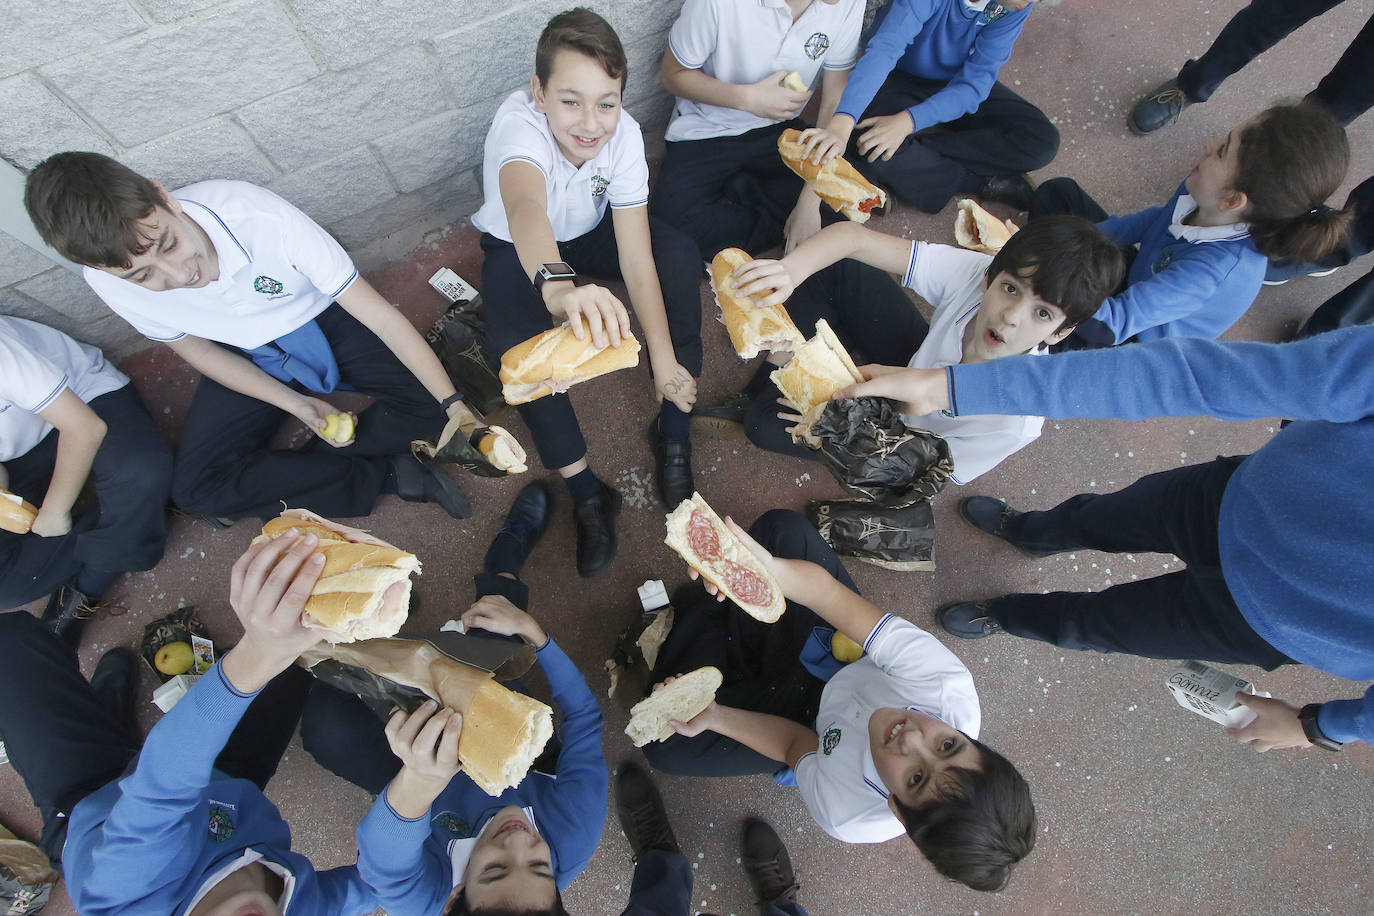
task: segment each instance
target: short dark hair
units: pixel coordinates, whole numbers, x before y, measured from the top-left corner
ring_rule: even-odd
[[[1125,277],[1125,261],[1121,248],[1107,237],[1090,221],[1081,217],[1057,215],[1034,218],[1012,236],[995,256],[987,268],[986,277],[990,284],[1000,272],[1016,276],[1028,283],[1039,298],[1064,310],[1066,318],[1059,330],[1073,326],[1094,314],[1104,300],[1117,292]]]
[[[140,225],[164,200],[156,184],[110,157],[90,152],[63,152],[52,156],[35,166],[27,178],[24,201],[28,214],[44,241],[70,260],[86,266],[127,268],[134,257],[148,250],[154,240],[147,237]]]
[[[463,888],[444,910],[442,916],[494,916],[570,916],[562,903],[561,892],[555,891],[555,897],[551,906],[546,908],[523,909],[501,906],[472,909],[466,898],[466,888]]]
[[[559,50],[572,50],[594,59],[610,77],[620,79],[623,92],[628,76],[628,61],[620,39],[607,21],[598,14],[584,7],[577,7],[558,14],[549,20],[538,41],[536,52],[536,76],[541,86],[546,87],[551,76],[554,59]]]
[[[943,876],[980,891],[999,891],[1008,884],[1013,866],[1031,852],[1036,842],[1036,815],[1026,780],[1006,758],[980,742],[969,739],[981,754],[982,770],[954,768],[955,785],[936,800],[913,809],[892,795],[910,838]]]

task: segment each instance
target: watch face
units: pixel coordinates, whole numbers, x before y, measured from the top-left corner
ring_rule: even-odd
[[[543,271],[552,278],[575,276],[575,271],[568,263],[559,261],[560,262],[545,262],[542,266]]]

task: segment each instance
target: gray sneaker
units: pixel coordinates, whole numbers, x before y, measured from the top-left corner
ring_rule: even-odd
[[[1194,104],[1179,86],[1176,76],[1163,83],[1138,101],[1132,109],[1128,119],[1129,130],[1138,135],[1145,135],[1176,121],[1187,106]]]

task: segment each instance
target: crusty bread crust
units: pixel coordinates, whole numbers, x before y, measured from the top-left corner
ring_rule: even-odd
[[[474,693],[463,716],[458,751],[459,760],[464,770],[483,791],[493,797],[521,782],[553,732],[552,713],[550,707],[523,694],[510,690],[494,680],[487,680]]]
[[[570,325],[565,324],[535,336],[511,348],[502,355],[499,376],[503,384],[503,394],[508,404],[515,405],[534,400],[605,373],[638,365],[641,344],[633,337],[622,340],[619,347],[596,348],[589,331],[585,340],[577,340]]]
[[[1012,234],[1005,224],[975,202],[969,199],[962,199],[957,202],[957,209],[954,227],[956,241],[961,247],[988,254],[995,254],[1003,247]]]
[[[755,303],[754,297],[740,295],[730,288],[730,275],[739,267],[753,260],[746,252],[737,248],[727,248],[716,254],[711,263],[712,288],[721,314],[720,319],[729,333],[733,347],[740,357],[750,359],[765,350],[778,350],[791,349],[805,339],[781,304],[760,308]]]
[[[37,514],[37,508],[16,494],[0,489],[0,529],[18,534],[28,533]]]
[[[863,223],[869,219],[872,209],[883,206],[886,202],[886,193],[870,182],[842,156],[835,156],[822,165],[816,165],[802,155],[803,149],[800,143],[801,130],[788,129],[779,137],[778,148],[784,163],[808,183],[822,200],[854,222]]]
[[[797,406],[803,418],[793,439],[814,446],[819,445],[809,434],[810,428],[819,417],[825,406],[835,392],[857,382],[863,381],[863,377],[842,344],[824,319],[816,321],[816,335],[796,349],[792,360],[783,367],[771,373],[770,378],[790,401]]]
[[[632,707],[625,733],[636,747],[642,747],[650,742],[666,740],[676,734],[668,721],[687,722],[702,712],[712,701],[723,680],[721,672],[713,666],[707,666],[679,676]]]
[[[699,494],[695,493],[667,515],[665,544],[676,552],[708,582],[747,613],[765,623],[773,623],[781,617],[785,610],[785,602],[780,585],[763,565],[729,529]],[[725,579],[716,565],[701,560],[691,545],[688,532],[688,524],[694,510],[702,511],[712,522],[715,529],[722,558],[744,567],[765,581],[771,590],[771,602],[763,607],[743,601]]]
[[[488,432],[478,443],[478,451],[496,468],[512,473],[522,473],[528,469],[526,452],[515,437],[501,426],[490,426]]]

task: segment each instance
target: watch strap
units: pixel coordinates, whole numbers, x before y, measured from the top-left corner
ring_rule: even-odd
[[[1303,728],[1305,735],[1311,744],[1329,751],[1338,751],[1343,747],[1343,743],[1335,741],[1327,736],[1321,731],[1318,720],[1318,716],[1322,703],[1312,703],[1304,706],[1299,712],[1298,718]]]

